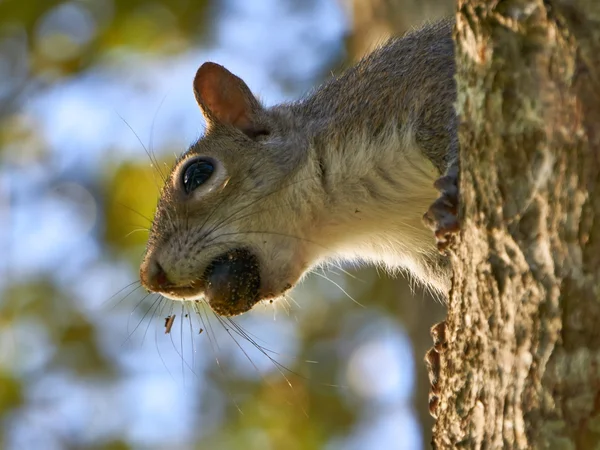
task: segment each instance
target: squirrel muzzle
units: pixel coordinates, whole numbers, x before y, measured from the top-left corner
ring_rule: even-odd
[[[157,260],[153,258],[147,258],[141,267],[140,276],[143,286],[150,291],[159,293],[169,298],[194,301],[203,298],[217,314],[224,316],[232,316],[241,314],[251,309],[260,299],[261,278],[258,259],[250,250],[243,248],[235,248],[218,256],[211,261],[202,275],[193,281],[182,284],[173,282],[173,276],[170,276]]]

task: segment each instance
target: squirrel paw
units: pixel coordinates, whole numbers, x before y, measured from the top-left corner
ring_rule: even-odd
[[[437,247],[440,252],[444,253],[451,242],[453,235],[457,233],[460,229],[458,218],[458,167],[451,167],[445,175],[436,180],[434,187],[440,191],[440,196],[430,207],[423,217],[424,223],[434,231],[437,243]]]
[[[439,405],[439,394],[440,390],[439,383],[439,378],[441,367],[441,355],[447,347],[446,334],[446,322],[441,322],[431,327],[431,334],[435,345],[426,353],[425,362],[427,366],[430,383],[429,402],[429,410],[432,417],[437,418],[438,414],[437,410]]]

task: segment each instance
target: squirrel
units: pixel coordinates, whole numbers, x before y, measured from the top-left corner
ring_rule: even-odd
[[[162,189],[139,274],[144,288],[176,300],[206,301],[217,314],[227,316],[244,313],[260,302],[275,300],[297,284],[313,267],[333,259],[368,262],[409,273],[434,292],[445,295],[449,287],[450,273],[448,258],[443,253],[459,225],[457,212],[458,196],[458,151],[454,49],[452,37],[453,20],[443,20],[394,38],[337,77],[333,77],[302,100],[268,107],[263,106],[243,80],[214,62],[202,63],[193,80],[194,95],[207,123],[206,133],[177,160]]]

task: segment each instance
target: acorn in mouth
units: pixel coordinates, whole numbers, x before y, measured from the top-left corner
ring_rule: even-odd
[[[215,258],[206,269],[203,277],[205,285],[204,290],[205,297],[212,309],[218,314],[225,316],[232,316],[241,314],[251,309],[259,300],[260,276],[258,258],[249,250],[241,248],[229,251]]]

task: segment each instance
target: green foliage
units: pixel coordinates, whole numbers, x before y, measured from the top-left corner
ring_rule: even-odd
[[[150,226],[159,195],[162,182],[161,175],[146,161],[124,163],[112,171],[104,187],[106,193],[105,208],[105,239],[108,245],[123,249],[138,248],[146,242],[148,235],[147,230]]]
[[[24,397],[21,382],[17,377],[7,372],[0,371],[0,419],[3,414],[11,410],[19,408],[24,403]]]
[[[170,53],[182,50],[198,38],[207,14],[209,2],[205,0],[188,1],[184,0],[166,1],[122,0],[110,1],[83,0],[67,2],[55,0],[33,1],[5,0],[0,3],[0,31],[9,34],[24,32],[27,36],[30,65],[34,70],[54,74],[74,74],[86,68],[106,51],[124,47],[154,53]],[[58,13],[69,8],[68,15],[60,20]]]

